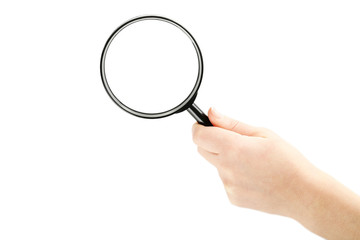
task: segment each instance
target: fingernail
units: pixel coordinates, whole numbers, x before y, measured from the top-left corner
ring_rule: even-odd
[[[211,111],[212,113],[215,118],[219,119],[223,116],[213,107],[212,106]]]

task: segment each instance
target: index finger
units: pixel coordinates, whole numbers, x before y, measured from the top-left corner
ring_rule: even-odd
[[[194,143],[200,147],[210,152],[217,153],[221,153],[225,149],[227,149],[232,146],[235,142],[241,135],[231,131],[224,129],[216,127],[206,127],[199,124],[195,122],[192,129],[192,134]]]

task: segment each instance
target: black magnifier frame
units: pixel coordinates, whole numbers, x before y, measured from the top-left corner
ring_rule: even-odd
[[[203,60],[201,52],[199,47],[196,41],[192,35],[182,26],[176,22],[168,18],[162,16],[150,15],[146,15],[131,19],[119,26],[110,36],[106,42],[102,52],[100,64],[100,71],[103,84],[106,91],[109,96],[113,101],[117,105],[122,109],[127,112],[135,116],[143,118],[152,119],[161,118],[169,116],[176,113],[182,112],[186,110],[193,116],[198,123],[207,126],[213,126],[206,115],[201,110],[194,102],[203,77]],[[196,82],[191,92],[184,101],[175,107],[169,110],[157,113],[147,113],[138,111],[131,108],[122,103],[114,94],[111,89],[109,85],[106,77],[105,68],[105,64],[107,52],[112,42],[117,35],[125,28],[134,23],[146,20],[157,20],[161,21],[166,22],[175,26],[184,32],[188,37],[191,41],[195,49],[197,55],[198,61],[198,73]]]

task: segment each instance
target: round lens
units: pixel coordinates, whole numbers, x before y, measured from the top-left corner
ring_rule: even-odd
[[[169,22],[156,19],[147,19],[134,22],[121,29],[115,36],[108,47],[103,67],[110,90],[120,102],[133,110],[147,114],[154,114],[168,111],[178,106],[193,93],[194,87],[197,86],[199,70],[199,61],[197,52],[194,44],[189,36],[180,28]]]

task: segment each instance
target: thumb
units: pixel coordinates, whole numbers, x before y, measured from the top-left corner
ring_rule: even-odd
[[[262,136],[265,134],[262,134],[261,128],[256,127],[240,122],[237,120],[228,117],[219,113],[214,107],[210,108],[208,112],[208,116],[211,122],[214,126],[229,130],[238,133],[242,135],[251,136]]]

